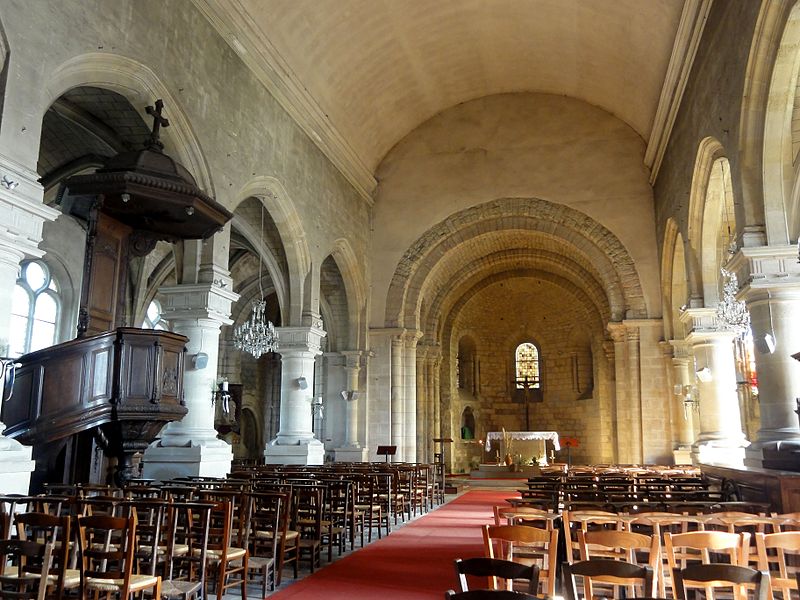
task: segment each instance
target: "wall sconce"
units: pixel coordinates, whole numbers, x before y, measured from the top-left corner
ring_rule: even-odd
[[[2,180],[2,186],[9,190],[14,190],[19,186],[19,182],[11,179],[6,175],[3,175]]]
[[[691,411],[699,412],[700,403],[699,400],[699,391],[697,387],[692,385],[686,385],[676,384],[674,387],[674,395],[682,397],[682,401],[684,412],[684,418],[688,421]]]
[[[354,390],[345,390],[340,393],[346,402],[356,401],[359,397],[359,392]]]
[[[200,352],[192,356],[192,365],[195,370],[200,370],[206,368],[208,361],[208,353]]]
[[[218,399],[222,402],[222,410],[227,415],[230,411],[230,407],[229,405],[230,401],[229,384],[228,380],[223,378],[217,383],[217,387],[212,393],[212,408]]]
[[[703,383],[707,383],[712,381],[712,374],[710,368],[706,366],[696,371],[696,375],[698,380]]]

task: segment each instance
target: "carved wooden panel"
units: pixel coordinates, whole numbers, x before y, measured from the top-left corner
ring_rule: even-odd
[[[122,324],[123,313],[122,304],[125,296],[128,261],[128,240],[131,233],[131,228],[112,218],[101,213],[98,217],[95,236],[86,249],[91,255],[87,257],[88,270],[84,272],[84,277],[88,278],[84,285],[82,308],[88,313],[89,319],[86,335],[93,335],[114,329]]]

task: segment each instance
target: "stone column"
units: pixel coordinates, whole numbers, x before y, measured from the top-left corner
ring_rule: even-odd
[[[401,461],[405,460],[403,444],[404,440],[404,418],[405,406],[403,365],[404,361],[404,353],[403,332],[392,337],[391,342],[391,414],[390,418],[391,444],[397,447],[397,453],[394,458]]]
[[[0,179],[5,176],[12,185],[0,185],[0,356],[8,356],[11,304],[21,261],[26,257],[40,258],[44,253],[37,247],[41,240],[43,226],[46,221],[53,221],[60,215],[59,211],[43,204],[43,191],[37,173],[0,154]],[[1,435],[6,426],[0,421],[0,494],[25,494],[29,493],[30,475],[36,465],[31,459],[33,449]]]
[[[417,331],[409,331],[404,337],[404,383],[403,442],[404,451],[403,460],[407,462],[417,462],[417,388],[416,383],[417,371],[416,366],[417,350],[416,346],[421,334]]]
[[[635,461],[630,449],[631,413],[628,403],[629,398],[627,364],[627,335],[623,323],[611,323],[607,326],[614,345],[614,358],[613,363],[615,378],[615,387],[613,416],[615,425],[614,438],[616,442],[616,461],[620,463],[631,463]]]
[[[800,364],[791,357],[800,350],[800,269],[797,246],[763,246],[742,248],[730,262],[729,269],[736,274],[741,287],[737,298],[745,301],[750,314],[755,351],[755,361],[759,392],[760,426],[756,439],[747,451],[746,462],[748,466],[765,466],[763,452],[785,447],[797,448],[800,443],[800,429],[795,411],[800,393]]]
[[[689,308],[680,316],[688,333],[686,340],[692,350],[695,360],[696,383],[700,405],[699,433],[692,447],[693,462],[739,467],[743,466],[744,450],[748,443],[742,430],[737,391],[733,347],[734,333],[725,329],[716,317],[716,308]]]
[[[276,438],[265,448],[264,455],[267,463],[303,464],[307,465],[324,464],[324,445],[313,436],[312,425],[313,416],[311,407],[314,391],[314,369],[315,357],[321,353],[320,343],[326,332],[314,326],[276,328],[278,335],[278,351],[281,355],[282,365],[280,428]]]
[[[346,357],[346,366],[345,364],[347,392],[352,392],[346,400],[346,428],[345,443],[343,447],[335,449],[335,461],[340,462],[366,462],[368,458],[368,450],[361,445],[358,436],[359,412],[360,395],[364,392],[360,391],[359,379],[362,351],[345,351],[341,353]]]
[[[428,449],[427,460],[432,462],[438,445],[433,443],[433,438],[439,438],[440,434],[436,424],[436,405],[437,401],[436,382],[436,376],[440,351],[437,345],[430,345],[426,354],[426,393],[429,400],[427,404],[426,420],[429,425],[428,430],[429,430],[427,444]]]
[[[429,430],[430,424],[426,419],[429,400],[426,383],[427,363],[426,359],[427,351],[427,347],[418,345],[416,356],[416,392],[417,404],[416,408],[417,440],[416,448],[417,458],[418,462],[427,462],[428,440],[431,436]]]
[[[630,437],[629,452],[629,462],[640,463],[644,461],[642,430],[644,417],[642,411],[640,332],[638,326],[625,322],[627,351],[628,405],[627,412],[629,416],[629,426],[628,433]]]
[[[691,460],[691,445],[694,439],[693,423],[695,410],[684,402],[688,394],[693,394],[693,378],[690,368],[691,358],[688,345],[684,340],[670,340],[669,344],[673,350],[673,354],[670,360],[672,371],[673,393],[674,403],[675,443],[676,447],[673,453],[676,464],[689,464]],[[691,395],[692,400],[696,399]]]
[[[160,436],[144,453],[144,477],[163,480],[181,476],[200,476],[223,477],[229,473],[233,455],[230,445],[218,438],[214,425],[215,408],[213,402],[217,384],[219,341],[221,326],[233,324],[229,317],[232,304],[239,296],[231,291],[229,278],[223,283],[200,283],[163,287],[158,291],[162,299],[163,314],[173,332],[188,336],[186,368],[184,375],[184,399],[188,412],[182,420],[168,424]],[[195,368],[192,358],[200,353],[207,355],[205,367]]]

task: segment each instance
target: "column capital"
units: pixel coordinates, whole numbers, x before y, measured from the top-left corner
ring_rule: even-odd
[[[195,284],[182,284],[175,286],[164,286],[159,289],[159,294],[163,300],[162,305],[164,318],[168,320],[190,320],[203,319],[217,321],[221,325],[230,325],[234,322],[230,318],[232,303],[239,299],[239,295],[230,290],[229,286],[223,287],[214,283],[199,283]]]
[[[346,350],[339,353],[345,357],[346,362],[345,366],[349,369],[360,369],[362,365],[362,355],[365,353],[361,350]]]
[[[275,327],[278,334],[278,347],[277,352],[284,357],[289,354],[308,353],[315,355],[321,354],[321,341],[326,336],[326,332],[319,328],[311,326],[290,327]]]
[[[748,300],[751,294],[758,294],[760,290],[775,288],[782,289],[796,289],[800,291],[800,263],[798,259],[798,246],[793,245],[743,247],[728,261],[726,268],[737,276],[740,288],[738,298]]]
[[[678,340],[674,339],[666,342],[672,349],[672,357],[673,361],[684,360],[688,360],[690,356],[690,347],[685,339]]]
[[[729,334],[732,338],[734,334],[718,318],[716,308],[703,307],[701,308],[688,308],[682,311],[680,315],[680,320],[684,325],[687,332],[686,341],[689,341],[692,336],[695,338],[700,335],[719,333]]]
[[[24,255],[40,257],[45,253],[37,247],[42,238],[42,229],[45,221],[53,221],[63,213],[58,210],[43,203],[44,194],[38,174],[3,155],[0,155],[0,255],[18,257],[17,264]]]
[[[612,341],[615,343],[620,343],[626,341],[626,329],[625,325],[621,322],[610,322],[607,326],[607,331],[608,331]]]

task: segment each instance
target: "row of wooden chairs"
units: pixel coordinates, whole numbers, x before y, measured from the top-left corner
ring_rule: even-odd
[[[536,585],[539,572],[536,566],[526,567],[513,562],[488,558],[475,558],[465,560],[457,559],[455,565],[460,592],[450,590],[444,594],[446,599],[455,600],[532,600],[540,598],[536,595]],[[640,600],[657,598],[653,568],[619,561],[588,560],[565,566],[563,572],[565,600],[580,600],[578,577],[583,581],[583,598],[592,598],[593,585],[624,587],[631,589],[627,598]],[[751,589],[752,600],[767,600],[770,596],[770,577],[766,572],[741,566],[720,564],[702,564],[675,570],[676,592],[675,597],[679,600],[686,600],[688,590],[702,589],[707,597],[713,597],[714,590],[728,587],[736,598],[743,599],[745,587]],[[488,588],[469,588],[468,577],[488,578]],[[512,590],[512,584],[521,580],[524,584],[523,591]]]

